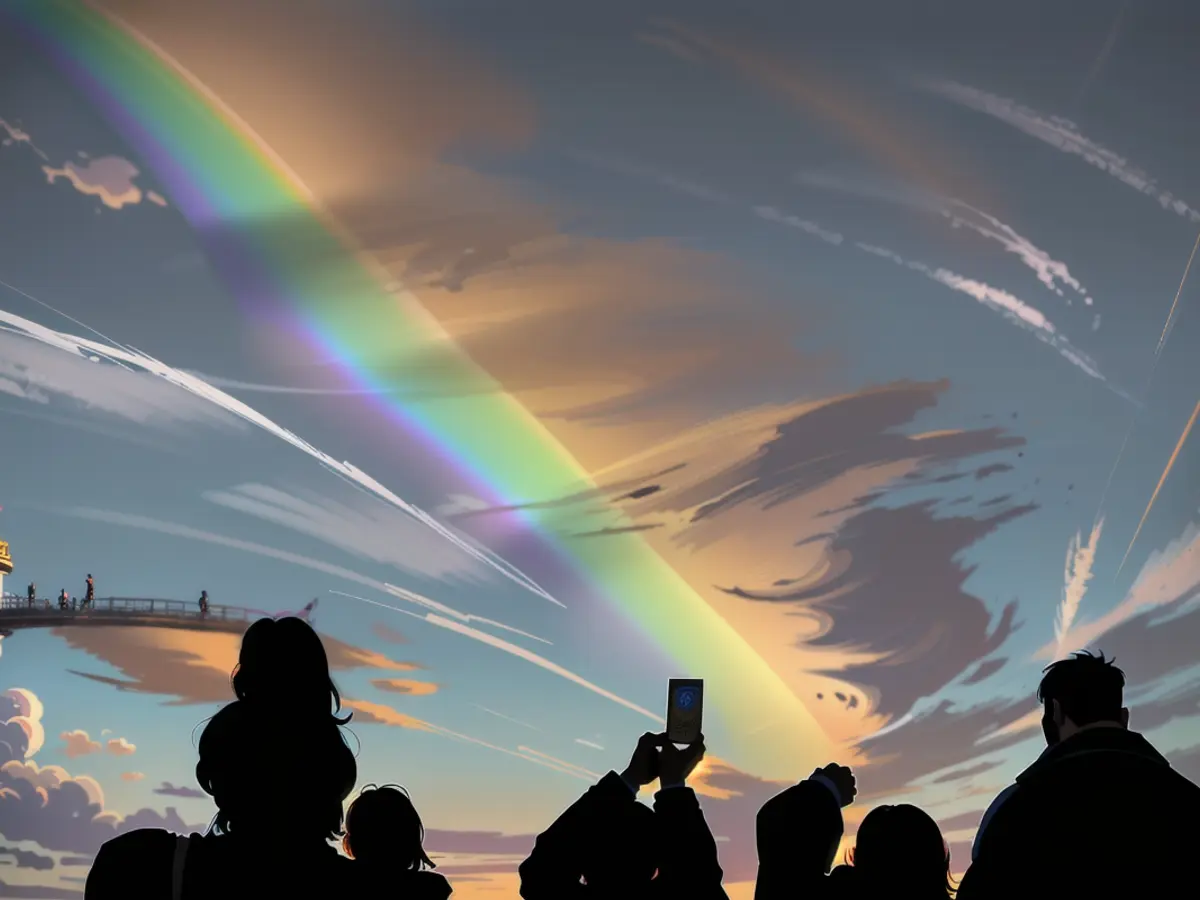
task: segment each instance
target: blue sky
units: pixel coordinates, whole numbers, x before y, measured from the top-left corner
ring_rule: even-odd
[[[960,859],[975,815],[1038,748],[1026,716],[1065,587],[1069,542],[1104,517],[1069,643],[1114,651],[1130,676],[1135,717],[1195,775],[1199,733],[1192,661],[1200,456],[1185,443],[1121,573],[1119,564],[1197,400],[1196,282],[1185,285],[1166,345],[1155,352],[1200,224],[1200,185],[1189,159],[1200,136],[1184,87],[1197,62],[1183,36],[1196,14],[1178,1],[1120,14],[1120,3],[911,5],[903,17],[863,0],[812,16],[771,3],[608,4],[587,12],[532,0],[503,10],[471,3],[347,4],[335,23],[329,7],[104,4],[134,23],[248,121],[377,259],[580,460],[610,499],[640,485],[659,489],[620,504],[652,545],[778,672],[860,773],[869,802],[915,788],[941,819]],[[90,570],[102,596],[156,596],[292,610],[319,596],[318,626],[332,641],[376,655],[337,674],[346,695],[368,708],[435,724],[433,731],[358,720],[361,780],[406,782],[445,851],[485,857],[496,848],[463,832],[536,833],[587,781],[538,764],[548,756],[593,773],[620,766],[649,719],[512,653],[333,591],[413,611],[384,582],[542,638],[475,624],[636,705],[659,710],[672,635],[633,640],[608,596],[553,608],[275,437],[150,374],[94,364],[36,337],[36,326],[97,340],[88,328],[212,384],[503,555],[528,546],[522,535],[498,535],[452,470],[376,414],[368,398],[339,395],[335,373],[270,319],[248,317],[216,276],[155,173],[44,57],[0,34],[0,51],[15,72],[0,88],[0,301],[0,428],[4,429],[0,527],[18,565],[6,588],[80,592]],[[222,701],[219,669],[233,644],[108,629],[23,632],[2,644],[6,685],[34,692],[44,705],[45,744],[33,759],[97,779],[108,810],[176,809],[187,824],[207,821],[209,801],[153,793],[163,782],[192,786],[192,729]],[[736,830],[753,799],[776,788],[741,763],[714,719],[705,802],[715,829]],[[62,732],[127,737],[136,753],[66,757]],[[601,531],[611,518],[602,502],[559,502],[563,532]],[[732,881],[753,877],[748,835],[729,834],[721,849]],[[69,873],[13,871],[70,892]],[[380,687],[385,678],[437,684],[425,693]],[[70,162],[75,181],[46,176]],[[137,683],[128,691],[86,675]]]

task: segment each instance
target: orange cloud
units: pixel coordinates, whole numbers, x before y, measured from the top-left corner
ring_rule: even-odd
[[[390,643],[401,644],[408,643],[408,639],[401,631],[383,623],[377,622],[372,624],[371,628],[372,634],[381,639]]]
[[[136,745],[129,742],[124,738],[120,738],[110,739],[107,743],[106,748],[109,754],[117,756],[124,756],[131,755],[136,752]]]
[[[343,706],[354,712],[353,723],[370,724],[378,724],[424,731],[439,733],[439,730],[424,721],[400,712],[387,705],[366,701],[343,698]]]
[[[167,629],[113,627],[92,629],[55,629],[51,632],[75,649],[82,650],[119,670],[121,678],[76,671],[81,676],[125,690],[173,697],[172,705],[191,703],[218,703],[233,699],[229,676],[237,662],[240,635]],[[373,669],[396,672],[414,671],[420,668],[417,664],[392,660],[377,652],[347,644],[329,636],[321,635],[332,670]]]
[[[64,752],[68,758],[74,758],[99,752],[102,744],[91,739],[86,731],[77,729],[71,731],[61,732],[60,739],[65,743]]]
[[[416,696],[421,696],[435,693],[439,686],[435,683],[405,679],[373,679],[370,683],[379,690]]]
[[[137,772],[123,772],[120,776],[121,780],[128,782],[135,782],[143,780],[145,776],[143,773]]]

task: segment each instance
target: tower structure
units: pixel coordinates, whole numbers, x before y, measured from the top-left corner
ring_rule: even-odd
[[[13,564],[8,543],[0,539],[0,597],[3,597],[4,591],[4,577],[12,573],[13,569]]]

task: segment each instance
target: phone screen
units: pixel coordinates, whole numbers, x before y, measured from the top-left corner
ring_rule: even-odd
[[[703,679],[669,679],[666,735],[669,741],[678,744],[690,744],[700,739],[702,728],[703,694]]]

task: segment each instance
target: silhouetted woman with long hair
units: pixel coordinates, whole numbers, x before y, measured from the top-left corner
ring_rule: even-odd
[[[350,861],[336,852],[331,842],[342,835],[343,803],[353,789],[358,767],[333,711],[339,706],[322,643],[306,622],[259,620],[247,632],[233,680],[240,699],[224,706],[205,726],[199,742],[198,783],[213,799],[218,811],[207,833],[180,836],[163,829],[141,829],[122,834],[102,845],[89,874],[85,894],[86,900],[246,900],[279,896],[330,897],[345,894],[357,878]]]
[[[846,864],[831,869],[844,832],[841,809],[853,802],[856,791],[853,775],[846,767],[831,764],[769,800],[758,812],[757,833],[759,867],[754,900],[877,900],[894,897],[909,900],[947,900],[954,897],[954,883],[950,874],[950,853],[936,822],[920,808],[907,804],[879,806],[866,815],[858,829],[855,847],[846,854]]]

